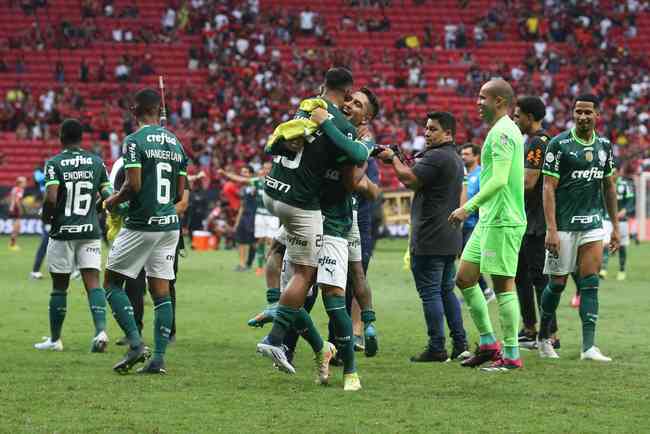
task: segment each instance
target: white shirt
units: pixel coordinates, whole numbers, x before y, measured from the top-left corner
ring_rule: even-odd
[[[250,45],[250,44],[248,40],[243,38],[239,38],[236,42],[236,48],[239,54],[245,54],[245,53],[248,49]]]
[[[129,67],[124,64],[119,64],[115,69],[115,74],[117,77],[124,76],[129,74]]]
[[[181,116],[183,119],[190,120],[192,117],[192,103],[188,100],[186,99],[182,101],[181,106]]]
[[[219,30],[230,22],[226,15],[219,13],[221,14],[216,15],[214,20],[215,22],[216,30]]]
[[[300,28],[303,30],[312,30],[314,26],[314,21],[315,13],[311,11],[303,11],[300,15]]]

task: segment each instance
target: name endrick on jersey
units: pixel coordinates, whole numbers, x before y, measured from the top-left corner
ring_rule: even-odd
[[[94,176],[92,171],[75,171],[71,172],[64,172],[63,175],[64,181],[90,180],[94,180]]]

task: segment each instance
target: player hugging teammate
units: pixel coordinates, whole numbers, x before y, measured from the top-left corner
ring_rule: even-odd
[[[323,292],[323,299],[327,313],[334,325],[344,360],[344,390],[359,390],[361,386],[354,362],[352,322],[345,308],[345,293],[348,257],[347,237],[352,225],[352,200],[350,193],[364,177],[362,170],[355,169],[355,165],[363,164],[370,155],[369,144],[355,140],[358,132],[341,111],[345,101],[349,99],[353,82],[351,73],[343,68],[332,68],[326,74],[323,95],[302,101],[294,119],[278,126],[269,141],[267,152],[276,155],[271,173],[266,177],[265,202],[267,209],[279,218],[286,233],[286,263],[283,281],[287,282],[281,294],[271,332],[257,347],[258,352],[272,359],[279,368],[292,374],[296,370],[288,361],[283,343],[289,331],[298,330],[309,342],[315,354],[318,384],[327,384],[329,380],[329,362],[337,350],[330,342],[324,343],[304,306],[309,289],[317,279]],[[367,116],[372,95],[369,91],[358,98]],[[373,114],[377,111],[375,102]]]

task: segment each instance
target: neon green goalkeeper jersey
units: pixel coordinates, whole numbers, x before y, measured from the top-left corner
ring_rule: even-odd
[[[506,226],[526,226],[526,219],[524,197],[524,139],[519,129],[510,117],[506,115],[499,119],[489,132],[484,142],[481,154],[480,186],[486,185],[493,175],[494,163],[499,160],[507,160],[512,162],[510,168],[507,184],[481,206],[479,210],[479,224],[486,227],[491,226],[495,227]]]

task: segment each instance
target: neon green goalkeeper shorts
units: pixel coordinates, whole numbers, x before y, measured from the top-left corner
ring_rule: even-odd
[[[461,259],[468,262],[479,264],[481,273],[492,275],[513,277],[516,276],[519,252],[522,239],[527,226],[485,227],[477,224],[468,241],[463,251]]]

